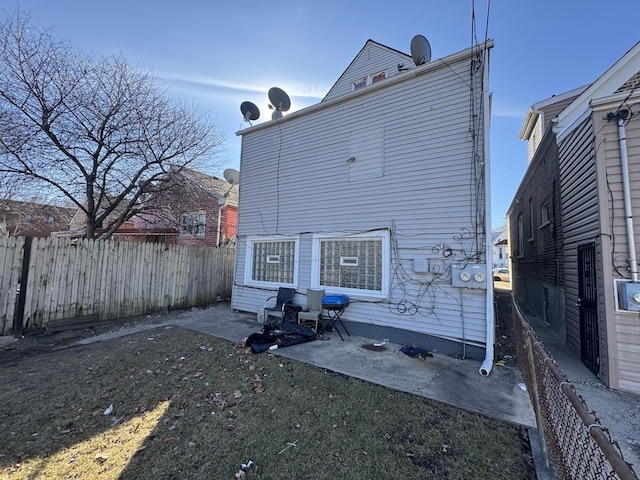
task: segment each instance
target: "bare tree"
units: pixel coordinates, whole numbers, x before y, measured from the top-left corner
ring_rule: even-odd
[[[85,237],[90,238],[109,238],[121,224],[153,204],[149,198],[171,186],[170,171],[179,171],[183,168],[212,168],[212,154],[225,138],[214,123],[195,107],[173,101],[152,75],[130,66],[123,57],[95,58],[72,49],[68,44],[55,40],[50,31],[35,28],[29,24],[29,18],[17,13],[0,24],[0,175],[29,179],[43,192],[61,195],[72,201],[86,216]]]

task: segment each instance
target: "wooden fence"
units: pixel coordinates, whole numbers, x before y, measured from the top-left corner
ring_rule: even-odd
[[[44,238],[6,237],[0,239],[0,335],[12,334],[16,321],[24,329],[49,328],[68,319],[86,319],[104,320],[143,314],[148,312],[207,305],[231,298],[235,248],[172,246],[150,243],[138,243],[81,239],[71,244],[70,239],[48,237]]]

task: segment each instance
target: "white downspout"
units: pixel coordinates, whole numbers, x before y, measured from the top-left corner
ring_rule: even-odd
[[[493,278],[491,270],[493,266],[491,213],[490,162],[490,129],[491,105],[490,100],[491,96],[488,90],[489,74],[489,50],[486,48],[483,76],[483,83],[484,87],[483,98],[483,102],[484,106],[483,111],[483,153],[484,157],[485,201],[485,255],[487,267],[486,278],[487,285],[486,294],[486,345],[485,358],[479,370],[480,375],[484,376],[488,376],[493,366],[494,359],[495,327],[494,317],[493,288]]]
[[[223,213],[223,209],[227,206],[228,200],[225,195],[223,204],[219,206],[218,214],[217,229],[216,247],[220,246],[221,232],[221,221]]]
[[[634,236],[634,228],[631,201],[630,186],[627,151],[626,136],[626,132],[624,126],[624,118],[618,116],[617,122],[618,128],[620,155],[623,186],[624,205],[626,228],[629,257],[629,264],[632,282],[637,283],[639,279],[636,251]]]

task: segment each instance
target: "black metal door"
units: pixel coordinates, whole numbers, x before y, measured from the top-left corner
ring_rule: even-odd
[[[598,328],[597,305],[596,265],[595,256],[595,244],[586,244],[578,247],[578,299],[580,330],[580,338],[581,360],[588,368],[596,374],[598,374],[600,365],[599,356],[599,333]]]

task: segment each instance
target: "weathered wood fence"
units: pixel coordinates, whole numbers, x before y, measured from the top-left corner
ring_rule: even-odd
[[[137,315],[155,311],[206,305],[230,298],[233,280],[234,248],[172,246],[150,243],[138,243],[81,239],[71,244],[70,239],[48,237],[44,238],[6,237],[0,239],[0,335],[12,334],[17,320],[23,329],[48,328],[67,319],[90,318],[104,320]]]

